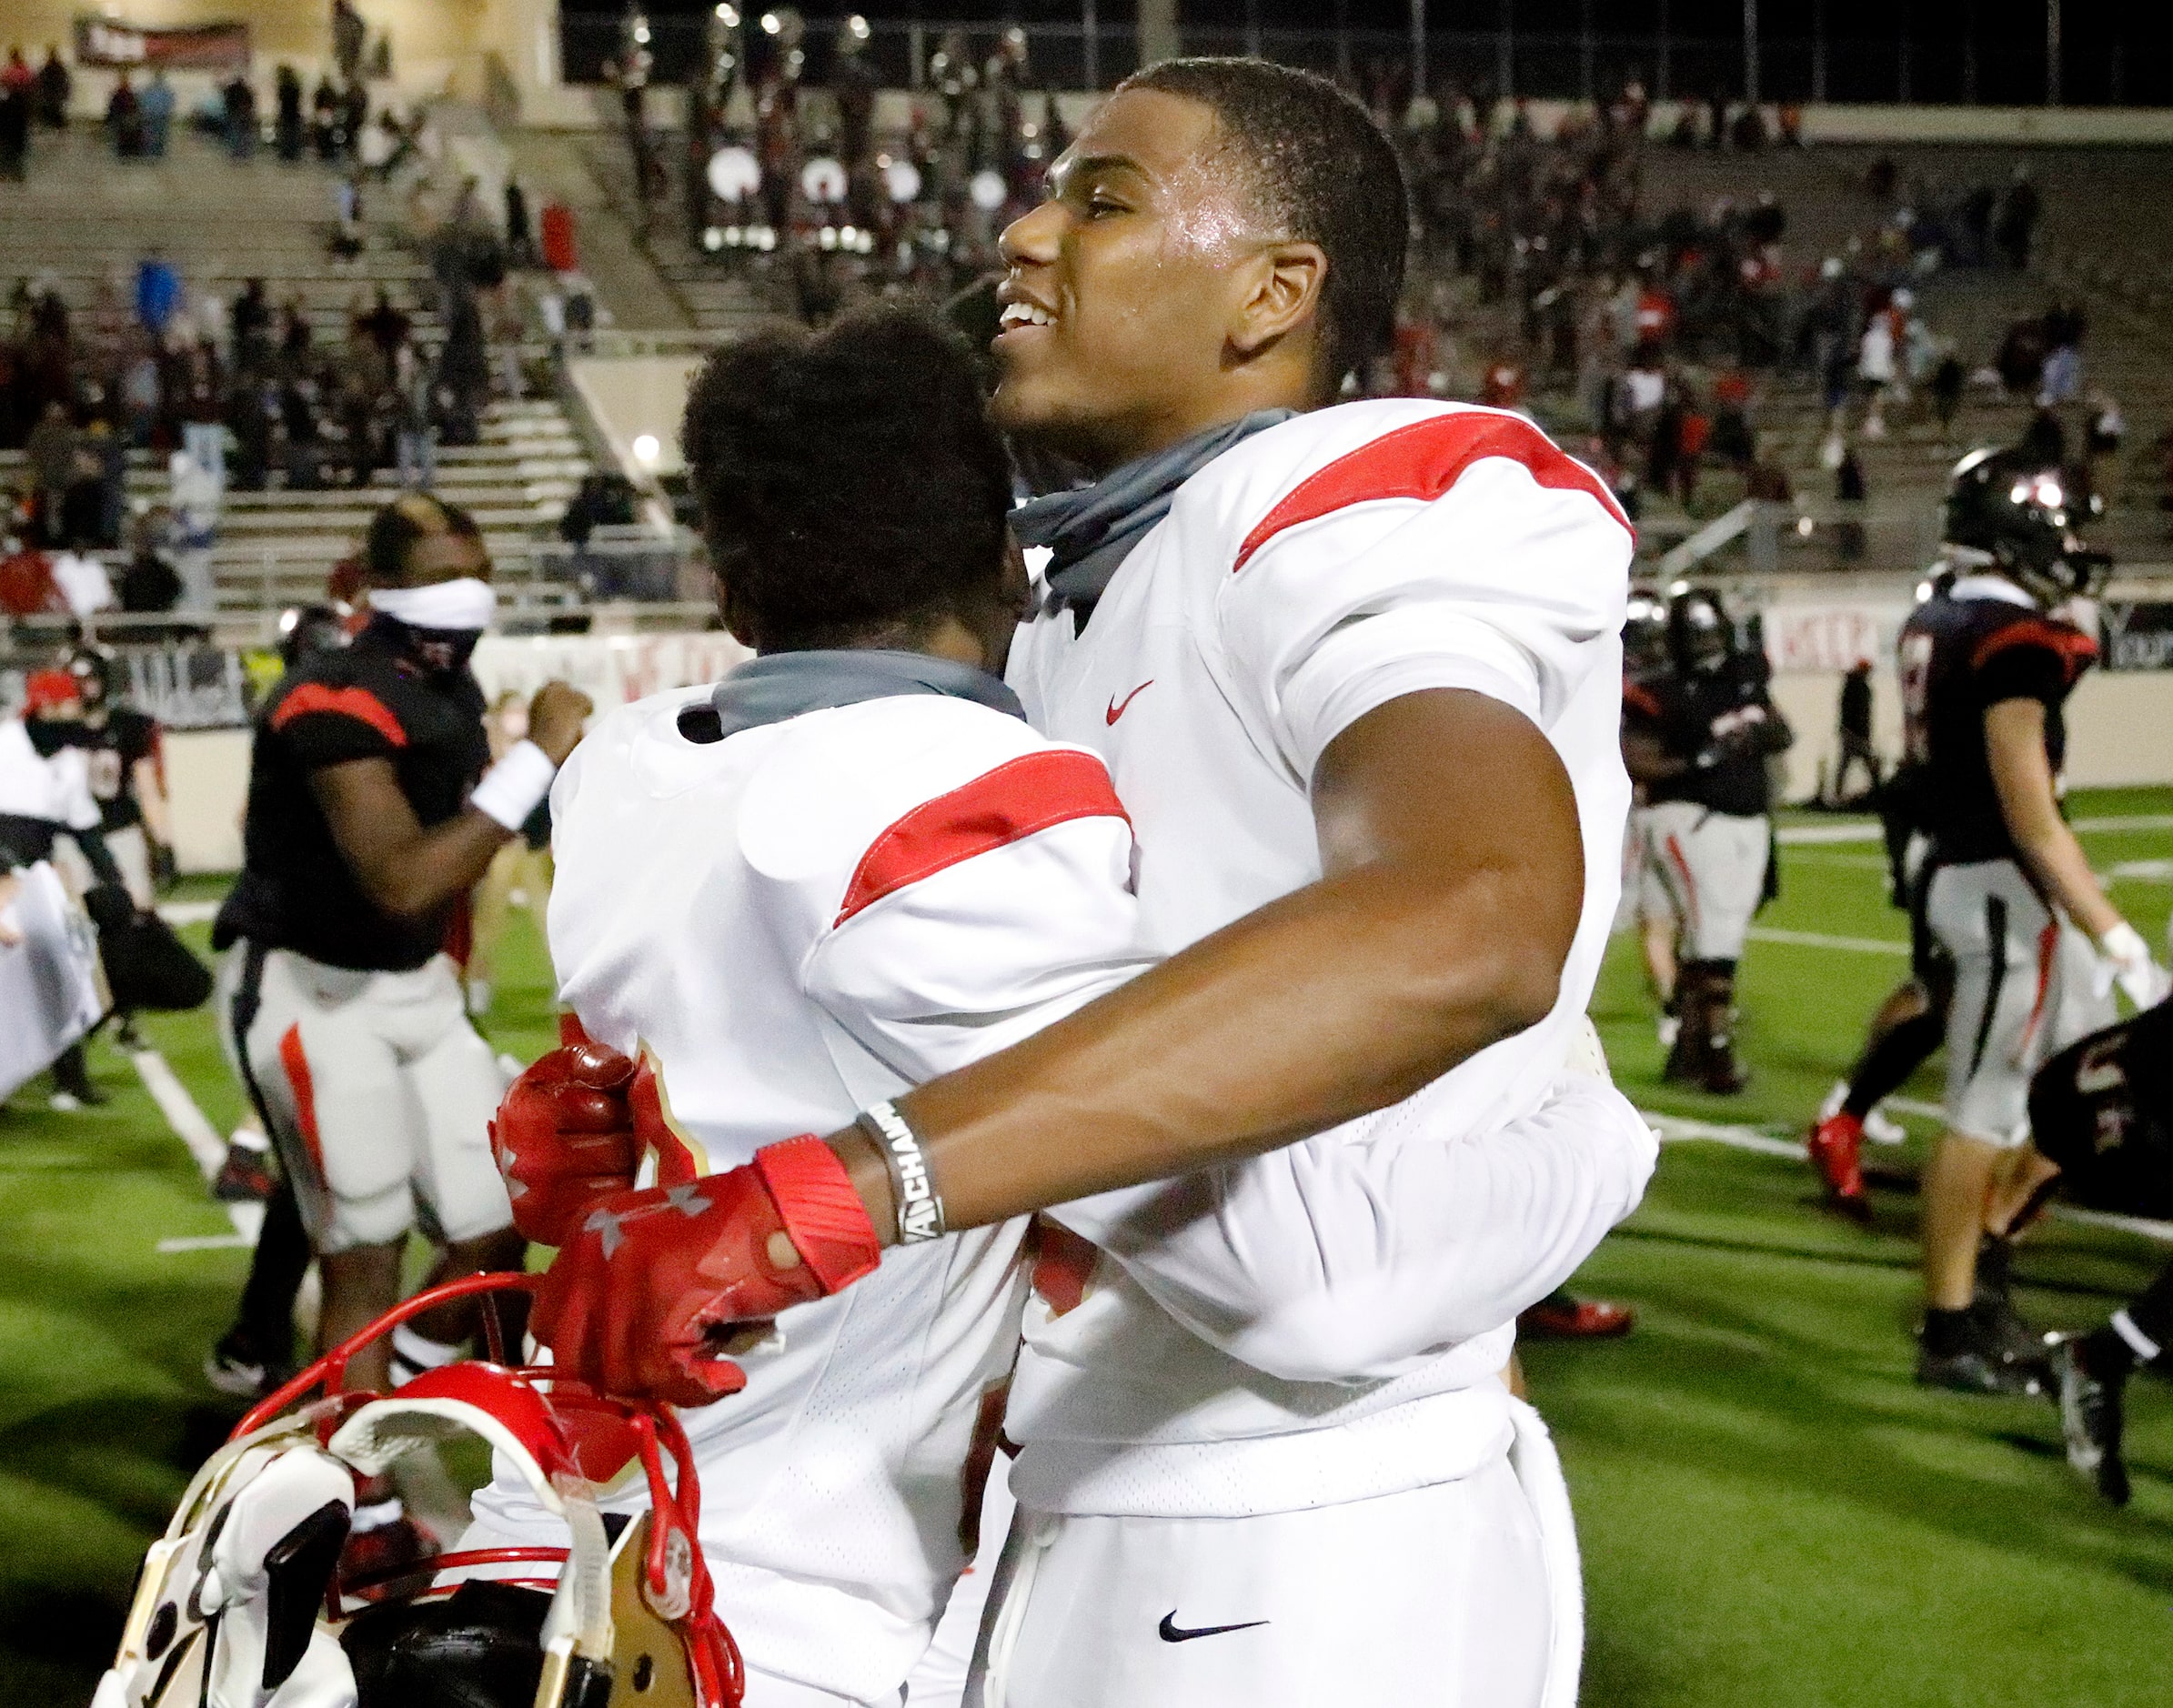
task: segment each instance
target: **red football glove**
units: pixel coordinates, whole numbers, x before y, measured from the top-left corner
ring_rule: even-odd
[[[577,1023],[568,1042],[533,1062],[509,1087],[489,1128],[494,1157],[511,1200],[515,1225],[525,1239],[557,1246],[591,1200],[632,1187],[643,1149],[629,1093],[637,1062],[580,1036]]]
[[[565,1239],[536,1296],[530,1329],[552,1351],[556,1366],[609,1394],[698,1406],[744,1387],[745,1373],[719,1350],[721,1331],[735,1324],[768,1321],[790,1306],[831,1294],[878,1267],[881,1244],[843,1165],[820,1139],[803,1136],[760,1150],[749,1165],[689,1183],[616,1193],[594,1205]]]

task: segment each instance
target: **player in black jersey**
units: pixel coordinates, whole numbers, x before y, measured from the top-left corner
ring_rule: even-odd
[[[1651,829],[1648,797],[1644,784],[1636,784],[1625,834],[1622,912],[1617,926],[1626,919],[1635,924],[1649,986],[1661,1010],[1660,1037],[1663,1047],[1672,1049],[1679,1031],[1674,1000],[1678,968],[1676,949],[1679,923]],[[1625,729],[1632,718],[1658,710],[1658,689],[1672,672],[1665,602],[1649,591],[1633,588],[1623,632]]]
[[[226,1045],[273,1140],[319,1260],[324,1283],[319,1343],[333,1346],[387,1310],[397,1298],[401,1254],[419,1211],[446,1246],[445,1274],[518,1265],[524,1250],[488,1146],[488,1125],[504,1085],[489,1049],[467,1022],[457,970],[447,950],[469,890],[547,792],[590,706],[565,683],[546,684],[533,700],[529,738],[489,769],[481,696],[467,661],[494,608],[488,556],[472,518],[428,497],[410,494],[375,517],[365,546],[373,617],[349,648],[301,659],[276,688],[256,721],[243,871],[215,924],[214,945],[224,950],[218,1002]],[[469,1323],[457,1311],[417,1320],[423,1344],[465,1340]],[[387,1387],[387,1351],[381,1344],[349,1368],[350,1387]],[[357,1535],[398,1520],[397,1505],[379,1500],[357,1513]],[[262,1362],[276,1363],[282,1348],[263,1347]]]
[[[2058,476],[2021,452],[1977,452],[1958,466],[1948,500],[1947,540],[1962,571],[1948,598],[1921,604],[1904,626],[1899,646],[1907,760],[1917,775],[1914,813],[1930,845],[1923,917],[1955,966],[1947,1028],[1947,1128],[1925,1172],[1924,1266],[1927,1300],[1917,1380],[1973,1392],[2017,1392],[2042,1381],[2028,1339],[2002,1295],[1977,1298],[1979,1240],[2003,1239],[2052,1170],[2028,1142],[2027,1090],[2033,1069],[2103,1018],[2103,994],[2116,980],[2139,1007],[2162,997],[2164,978],[2138,936],[2109,903],[2059,811],[2057,779],[2065,751],[2063,702],[2097,652],[2093,638],[2048,613],[2048,607],[2090,589],[2107,566],[2077,541]]]
[[[1763,897],[1771,838],[1767,759],[1790,746],[1793,733],[1769,698],[1765,659],[1736,643],[1735,628],[1715,593],[1692,588],[1673,598],[1667,616],[1672,671],[1648,684],[1625,686],[1625,759],[1631,776],[1646,795],[1648,833],[1679,924],[1680,965],[1675,994],[1679,1030],[1666,1064],[1665,1078],[1724,1094],[1741,1090],[1746,1080],[1732,1048],[1736,970],[1751,919]]]
[[[67,668],[78,684],[85,728],[89,737],[89,784],[101,813],[102,831],[132,899],[142,909],[154,906],[158,873],[171,869],[171,833],[166,789],[161,727],[155,718],[118,700],[117,664],[109,648],[83,645],[71,655]]]
[[[2035,1144],[2059,1169],[2062,1195],[2093,1210],[2163,1220],[2173,1216],[2173,1002],[2164,1001],[2072,1046],[2041,1068],[2032,1083],[2028,1113]],[[2168,1264],[2143,1291],[2095,1331],[2061,1341],[2051,1359],[2070,1463],[2113,1505],[2126,1504],[2131,1490],[2122,1453],[2125,1381],[2139,1367],[2173,1380],[2173,1264]]]

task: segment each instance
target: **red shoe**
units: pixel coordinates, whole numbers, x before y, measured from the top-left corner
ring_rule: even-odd
[[[1578,1300],[1564,1294],[1541,1301],[1518,1316],[1519,1333],[1534,1338],[1580,1340],[1619,1337],[1627,1334],[1635,1324],[1635,1310],[1625,1305],[1600,1300]]]
[[[1844,1110],[1816,1122],[1806,1141],[1809,1157],[1827,1189],[1830,1206],[1855,1220],[1869,1221],[1870,1211],[1859,1162],[1864,1136],[1862,1121]]]
[[[414,1592],[419,1579],[427,1578],[431,1562],[443,1551],[431,1532],[404,1512],[396,1517],[349,1534],[341,1557],[337,1581],[347,1592],[366,1602],[403,1598]]]
[[[277,1189],[277,1181],[268,1167],[267,1151],[230,1143],[219,1170],[212,1184],[212,1195],[217,1202],[267,1202]]]

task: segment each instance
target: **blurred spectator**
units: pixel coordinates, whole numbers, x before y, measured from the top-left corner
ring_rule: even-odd
[[[133,551],[116,588],[121,610],[134,614],[152,614],[170,611],[182,595],[182,581],[159,542],[159,529],[148,516],[137,528]]]
[[[1943,355],[1931,374],[1928,389],[1937,416],[1942,440],[1950,439],[1965,388],[1967,377],[1964,364],[1950,347]]]
[[[1867,659],[1859,659],[1845,676],[1839,695],[1837,718],[1839,754],[1831,793],[1831,804],[1839,806],[1849,802],[1848,786],[1852,769],[1860,766],[1867,779],[1866,796],[1875,795],[1883,783],[1882,764],[1873,741],[1873,706],[1872,663]]]
[[[123,159],[141,158],[146,152],[146,142],[141,101],[131,85],[128,72],[124,68],[107,102],[105,122],[116,156]]]
[[[276,116],[275,129],[276,147],[281,160],[291,164],[300,160],[304,146],[303,89],[299,75],[290,65],[281,64],[277,68],[276,77]]]
[[[2036,402],[2040,409],[2058,407],[2073,400],[2079,387],[2082,373],[2080,345],[2087,324],[2079,307],[2068,303],[2056,303],[2043,317],[2044,341],[2047,347]]]
[[[1845,447],[1836,471],[1835,498],[1843,510],[1834,527],[1836,552],[1842,563],[1854,564],[1865,556],[1867,532],[1861,516],[1867,503],[1867,488],[1863,468],[1854,446]]]
[[[110,550],[118,547],[126,504],[126,444],[104,413],[93,417],[80,436],[68,501],[67,535],[70,543]]]
[[[176,105],[176,99],[164,66],[155,69],[150,82],[140,96],[139,107],[144,127],[145,151],[150,157],[160,158],[166,155]]]
[[[317,159],[324,164],[331,164],[343,150],[345,139],[341,120],[342,103],[327,75],[320,77],[311,97],[310,140]]]
[[[39,119],[46,127],[56,130],[65,129],[68,120],[68,106],[73,86],[72,76],[55,45],[49,45],[45,61],[37,73],[36,90]]]
[[[36,538],[44,544],[62,544],[66,538],[64,521],[67,491],[75,478],[78,439],[65,406],[57,400],[48,403],[25,449],[31,479]]]
[[[159,250],[153,248],[137,266],[135,286],[135,304],[138,321],[155,340],[162,338],[181,301],[181,285],[178,274]]]
[[[428,492],[434,486],[438,433],[433,415],[431,387],[426,366],[412,348],[404,347],[398,351],[392,379],[392,411],[398,475],[402,487]]]
[[[333,0],[331,11],[331,33],[335,63],[344,84],[354,85],[358,79],[367,33],[365,23],[351,0]]]
[[[18,47],[11,47],[5,65],[0,67],[0,179],[24,180],[34,100],[34,77]]]
[[[2040,197],[2027,166],[2017,166],[1998,208],[1994,239],[2009,266],[2020,272],[2028,269],[2035,231],[2040,212]]]
[[[50,560],[33,542],[0,528],[0,613],[13,618],[49,614],[65,614],[67,608],[65,599],[53,577]]]
[[[2033,417],[2018,442],[2018,448],[2036,459],[2039,466],[2046,467],[2064,467],[2067,461],[2067,433],[2057,414],[2047,408],[2040,407]]]
[[[221,367],[214,345],[201,339],[185,348],[176,367],[176,386],[170,403],[179,426],[183,447],[197,467],[223,486],[225,478],[225,390]]]
[[[232,357],[234,367],[242,373],[254,373],[269,366],[272,354],[272,313],[262,277],[250,277],[231,310]]]
[[[527,196],[517,177],[508,175],[504,192],[504,231],[508,264],[514,268],[533,267],[537,263],[534,236]]]
[[[246,74],[238,73],[223,86],[222,95],[225,133],[232,157],[238,162],[253,158],[257,141],[258,118],[256,93]]]
[[[230,471],[230,482],[236,490],[262,491],[267,485],[275,421],[276,387],[260,372],[244,372],[229,392],[225,422],[233,440],[234,449]]]
[[[1886,430],[1884,416],[1885,401],[1896,384],[1896,311],[1890,307],[1873,314],[1866,322],[1859,344],[1856,368],[1858,384],[1866,399],[1866,412],[1862,430],[1866,438],[1883,437]]]

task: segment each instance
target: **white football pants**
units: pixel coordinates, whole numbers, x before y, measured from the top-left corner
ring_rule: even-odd
[[[1508,1455],[1466,1478],[1362,1502],[1242,1518],[1114,1517],[1020,1512],[994,1582],[966,1700],[970,1708],[1320,1708],[1323,1703],[1402,1704],[1427,1708],[1574,1708],[1582,1638],[1582,1602],[1574,1530],[1557,1458],[1535,1412],[1517,1403],[1517,1441]]]
[[[1768,818],[1718,813],[1695,803],[1668,801],[1647,808],[1648,859],[1658,876],[1680,926],[1682,956],[1689,960],[1739,959],[1764,889],[1770,839]]]

